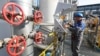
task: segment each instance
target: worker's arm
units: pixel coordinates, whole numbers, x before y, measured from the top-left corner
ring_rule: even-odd
[[[75,32],[76,28],[74,28],[74,26],[70,24],[66,24],[65,26],[64,24],[64,28],[66,28],[70,30],[71,32]]]
[[[71,32],[81,32],[85,29],[86,25],[87,24],[83,23],[81,24],[83,25],[74,27],[73,25],[68,25],[70,24],[65,25],[65,28],[69,29]]]

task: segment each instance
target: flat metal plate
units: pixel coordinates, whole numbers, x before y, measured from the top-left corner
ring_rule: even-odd
[[[54,26],[54,30],[57,32],[66,32],[67,34],[67,29],[64,29],[62,25],[62,21],[61,23],[59,19],[54,19],[54,24],[55,22]]]
[[[76,4],[72,4],[74,5],[70,4],[59,2],[57,5],[57,7],[55,13],[56,14],[62,11],[63,10],[66,12],[64,13],[68,13],[76,10],[77,6]]]

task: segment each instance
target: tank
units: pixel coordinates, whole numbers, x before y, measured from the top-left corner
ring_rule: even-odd
[[[28,38],[26,41],[27,45],[25,46],[27,46],[25,50],[21,55],[22,56],[33,56],[34,55],[33,52],[33,44],[32,46],[33,40],[29,38],[28,37],[28,36],[32,30],[33,28],[33,21],[31,21],[25,20],[21,25],[17,26],[13,26],[13,35],[23,35],[27,38]],[[25,17],[29,16],[32,16],[33,15],[33,11],[31,10],[33,10],[32,6],[33,0],[10,0],[10,2],[13,2],[19,5],[22,9],[25,15]],[[26,19],[27,18],[25,18],[25,19]]]
[[[54,15],[56,11],[56,8],[58,4],[59,0],[39,0],[39,10],[42,12],[43,16],[43,22],[41,22],[45,25],[41,25],[39,29],[38,30],[43,33],[45,40],[45,42],[44,40],[42,44],[36,44],[34,41],[34,45],[37,47],[35,49],[37,50],[34,52],[38,53],[40,53],[36,55],[36,56],[40,56],[38,55],[52,42],[52,38],[47,36],[49,32],[51,32],[54,27]],[[46,51],[50,51],[50,53],[53,48],[52,46],[51,48]]]
[[[33,10],[32,6],[33,4],[33,0],[10,0],[10,2],[12,2],[16,3],[21,6],[21,7],[23,10],[25,14],[25,16],[28,16],[33,15],[32,10]]]
[[[58,2],[60,1],[58,0],[40,0],[39,4],[40,4],[39,8],[40,6],[40,11],[42,11],[44,19],[43,17],[43,23],[44,23],[48,24],[46,23],[53,24],[54,24],[54,16]],[[46,26],[48,29],[52,30],[53,26]]]

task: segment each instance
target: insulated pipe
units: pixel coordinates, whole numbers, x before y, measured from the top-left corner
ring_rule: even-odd
[[[58,0],[40,0],[39,5],[40,3],[40,10],[43,14],[44,19],[43,17],[43,23],[50,24],[54,24],[54,16],[58,2],[60,1]],[[52,30],[53,26],[46,26],[48,29]]]
[[[33,14],[32,10],[33,10],[32,6],[33,0],[10,0],[10,2],[12,2],[16,3],[21,6],[21,7],[23,10],[25,14],[25,16],[29,16]]]
[[[21,55],[22,56],[33,56],[34,55],[33,52],[34,54],[33,47],[33,40],[29,38],[28,37],[28,36],[31,32],[33,28],[33,21],[25,20],[21,25],[17,26],[13,26],[13,32],[14,30],[13,34],[16,35],[24,35],[26,39],[26,45],[27,43],[26,47],[27,46],[25,50]],[[18,4],[22,9],[24,11],[25,17],[33,15],[32,9],[33,11],[32,5],[33,1],[32,3],[33,0],[10,0],[10,2],[13,2]],[[26,17],[25,19],[27,19]]]
[[[41,44],[36,44],[34,41],[34,45],[38,48],[36,49],[45,49],[47,45],[51,43],[53,38],[51,38],[47,36],[49,32],[50,34],[51,31],[54,27],[54,15],[56,11],[56,8],[58,4],[59,0],[39,0],[39,10],[42,12],[43,16],[43,22],[40,27],[39,30],[40,31],[44,34],[45,38],[44,36],[45,40],[42,42],[44,42],[42,46],[42,44],[40,45]],[[35,50],[39,53],[41,53],[41,51],[39,50]],[[48,49],[50,50],[54,49],[52,48]],[[38,54],[38,56],[39,56],[39,55]]]

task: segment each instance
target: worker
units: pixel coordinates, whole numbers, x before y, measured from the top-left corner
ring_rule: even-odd
[[[69,29],[71,32],[71,44],[72,56],[79,56],[79,52],[80,48],[83,38],[83,32],[86,26],[86,24],[82,21],[83,15],[83,14],[79,12],[75,12],[77,13],[74,13],[74,20],[73,18],[74,22],[73,24],[69,23],[65,24],[64,27]]]

